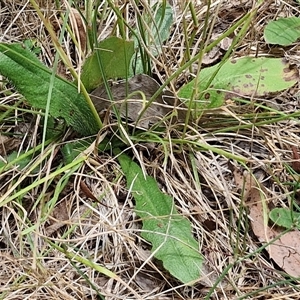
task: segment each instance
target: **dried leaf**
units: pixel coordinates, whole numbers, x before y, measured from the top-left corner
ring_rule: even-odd
[[[292,163],[292,168],[298,173],[300,173],[300,157],[297,149],[293,144],[291,147],[293,155],[293,159],[294,161]]]
[[[53,209],[52,216],[52,223],[51,225],[47,227],[46,231],[48,236],[51,235],[60,228],[65,225],[65,221],[69,220],[69,217],[67,208],[67,204],[66,200],[65,200],[60,203]]]
[[[82,191],[87,197],[96,202],[98,202],[104,206],[106,207],[110,207],[106,205],[97,199],[89,188],[85,183],[84,181],[80,181],[80,187]]]
[[[97,202],[99,201],[93,194],[86,184],[84,183],[86,182],[80,181],[80,187],[83,193],[89,198]]]
[[[283,234],[283,230],[280,228],[268,226],[268,209],[266,201],[268,196],[263,186],[259,185],[251,175],[241,176],[240,172],[234,169],[234,177],[237,185],[242,191],[244,187],[244,195],[245,203],[249,208],[249,216],[251,220],[252,230],[262,244],[272,242],[266,248],[270,257],[275,261],[277,265],[290,275],[296,277],[300,277],[300,231],[293,231]],[[278,240],[272,241],[277,238]]]
[[[150,99],[161,86],[152,78],[144,74],[140,74],[135,76],[127,81],[116,84],[111,87],[111,91],[113,98],[113,102],[119,110],[122,116],[137,123],[138,126],[148,129],[150,124],[154,124],[174,111],[175,105],[178,116],[178,120],[183,121],[185,120],[186,108],[181,102],[180,105],[176,105],[177,100],[171,92],[167,91],[163,92],[147,109],[146,107]],[[92,92],[91,98],[98,112],[100,113],[111,106],[112,102],[110,101],[105,88],[102,86]]]
[[[76,38],[79,44],[82,53],[85,53],[86,47],[86,29],[83,21],[80,14],[76,9],[72,8],[71,9],[70,19],[73,32],[75,32]]]
[[[207,65],[211,65],[216,62],[221,59],[220,58],[222,55],[222,51],[221,53],[220,48],[221,47],[217,46],[210,51],[204,55],[202,60],[202,64]]]
[[[18,148],[21,143],[21,140],[17,138],[5,136],[0,134],[0,154],[1,156],[5,156],[12,151]]]

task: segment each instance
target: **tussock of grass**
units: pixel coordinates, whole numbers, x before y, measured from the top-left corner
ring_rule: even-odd
[[[5,80],[1,84],[0,104],[1,152],[0,162],[6,160],[6,155],[14,151],[29,158],[25,165],[17,166],[19,162],[2,170],[0,174],[0,299],[101,299],[101,295],[108,299],[299,299],[299,284],[288,278],[274,263],[253,234],[244,203],[233,179],[231,166],[241,170],[249,169],[267,189],[273,206],[282,206],[292,199],[296,200],[299,187],[286,184],[292,181],[297,184],[288,167],[293,159],[291,146],[300,145],[298,113],[298,87],[266,99],[247,99],[242,103],[227,101],[221,108],[204,112],[197,124],[186,125],[184,133],[180,127],[168,126],[156,144],[133,141],[127,149],[148,174],[154,177],[163,191],[174,198],[178,211],[191,221],[194,236],[199,240],[206,262],[203,268],[203,276],[195,286],[185,286],[171,277],[151,255],[149,245],[140,237],[141,225],[133,211],[133,200],[126,190],[125,180],[115,157],[109,152],[96,152],[92,145],[85,157],[63,170],[61,147],[77,138],[70,131],[59,140],[49,142],[41,152],[42,119],[37,112],[31,111],[22,97]],[[170,39],[165,43],[163,53],[153,60],[152,71],[163,83],[185,63],[193,58],[210,40],[213,33],[224,32],[255,5],[255,1],[213,1],[209,10],[198,1],[173,1],[176,18]],[[29,1],[0,1],[0,42],[21,42],[28,39],[35,41],[41,49],[40,58],[46,64],[51,66],[54,60],[54,47],[47,31]],[[232,55],[271,55],[275,51],[263,42],[262,35],[263,26],[277,15],[286,16],[297,15],[298,9],[293,1],[278,1],[261,5],[246,34]],[[109,31],[118,34],[115,15],[104,0],[98,11],[106,14],[107,18],[102,19],[97,37],[103,38]],[[41,11],[50,20],[55,20],[57,33],[65,5],[57,9],[54,1],[39,1]],[[197,62],[176,77],[169,85],[173,92],[194,76],[200,66]],[[131,27],[135,24],[137,6],[131,1],[125,6],[115,0],[112,5],[121,9]],[[76,68],[79,64],[70,35],[66,33],[61,45]],[[297,43],[283,54],[287,59],[298,62]],[[116,127],[109,125],[101,131],[111,137]],[[66,77],[71,78],[61,62],[58,73]],[[104,267],[103,271],[79,259],[80,257]],[[33,161],[30,150],[34,147],[38,154]],[[63,250],[56,249],[52,243],[57,243]],[[86,189],[98,200],[92,199]],[[71,253],[73,258],[68,258],[67,253]]]

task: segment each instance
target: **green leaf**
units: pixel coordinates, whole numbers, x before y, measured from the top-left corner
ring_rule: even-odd
[[[36,56],[28,50],[19,44],[0,44],[0,73],[12,81],[16,88],[26,99],[32,107],[39,109],[46,109],[47,99],[50,83],[50,79],[52,72],[38,60]],[[60,77],[56,76],[54,80],[50,108],[50,113],[53,117],[64,118],[67,124],[73,127],[75,131],[83,135],[88,135],[96,133],[99,129],[96,121],[82,94],[77,93],[77,87]]]
[[[11,164],[18,167],[16,168],[20,170],[21,170],[27,166],[32,160],[32,157],[30,156],[22,155],[26,153],[25,152],[19,153],[15,151],[11,152],[6,158],[6,161],[0,160],[0,171],[2,171],[4,167],[8,164]],[[20,157],[21,155],[21,159],[17,159]],[[15,162],[17,163],[14,163]]]
[[[69,142],[62,146],[61,150],[63,157],[64,163],[65,165],[69,164],[76,159],[77,156],[85,150],[91,145],[93,141],[89,139],[87,140],[76,140],[73,142]]]
[[[142,32],[136,33],[140,40],[142,40],[146,44],[152,55],[156,57],[163,52],[163,44],[169,37],[171,32],[171,28],[173,24],[173,10],[171,6],[168,2],[160,3],[158,2],[151,7],[151,13],[147,13],[143,14],[144,22],[147,24],[148,28],[141,27]],[[140,52],[135,56],[133,57],[130,65],[134,67],[130,74],[132,76],[138,74],[147,73],[147,70],[144,70],[143,65],[143,59]],[[135,48],[137,48],[139,43],[138,39],[134,35]]]
[[[37,44],[37,40],[35,40],[27,39],[23,41],[24,46],[29,50],[36,55],[39,55],[40,54],[42,50]]]
[[[271,212],[270,210],[269,216],[273,223],[277,225],[288,229],[291,228],[295,227],[295,226],[300,229],[300,214],[299,212],[295,212],[290,209],[280,208],[274,208]]]
[[[81,139],[72,141],[70,141],[63,146],[62,146],[61,150],[63,157],[63,158],[65,165],[69,164],[76,159],[77,156],[88,148],[94,142],[94,138],[89,138],[85,139]],[[120,147],[124,147],[124,142],[120,139],[117,137],[114,137],[110,138],[104,138],[98,146],[98,151],[110,151],[110,153],[112,149]]]
[[[152,251],[155,257],[163,262],[164,267],[175,277],[184,283],[190,283],[200,278],[201,274],[201,268],[203,261],[203,257],[199,251],[199,243],[192,237],[190,221],[178,214],[173,199],[160,191],[156,182],[152,177],[148,176],[144,177],[143,173],[140,167],[124,154],[121,154],[118,158],[126,177],[128,189],[130,189],[136,202],[135,212],[140,216],[143,222],[143,231],[141,235],[152,244]]]
[[[275,21],[270,21],[267,25],[264,30],[264,37],[266,42],[270,44],[276,44],[284,46],[286,46],[290,45],[299,39],[300,35],[300,18],[294,17],[290,17],[288,18],[281,18]]]
[[[229,60],[222,65],[218,64],[214,66],[201,70],[199,76],[198,93],[195,98],[195,105],[199,108],[212,108],[221,106],[225,100],[239,96],[263,96],[267,94],[284,90],[292,86],[297,83],[299,75],[297,70],[290,68],[289,64],[283,59],[262,57],[258,58],[244,57],[236,60]],[[180,89],[178,94],[180,98],[185,98],[187,102],[191,99],[194,91],[196,79],[193,79],[191,82],[185,85]]]
[[[147,13],[145,17],[147,23],[152,25],[150,26],[151,30],[151,33],[148,38],[149,38],[149,45],[154,45],[150,48],[153,48],[152,54],[156,56],[163,51],[162,47],[164,42],[169,38],[171,30],[171,26],[173,25],[173,10],[171,6],[168,2],[163,3],[159,3],[154,4],[152,8],[151,7],[152,13],[150,17]],[[154,19],[153,17],[154,14]]]
[[[65,123],[54,118],[50,116],[49,115],[47,125],[46,140],[54,140],[58,137],[62,135],[65,131]],[[41,125],[44,126],[44,120],[43,118]]]
[[[128,77],[129,64],[132,56],[134,52],[134,41],[126,41],[123,39],[116,37],[110,37],[99,43],[97,50],[94,51],[90,57],[88,57],[83,67],[81,79],[86,89],[90,91],[94,89],[100,85],[103,81],[101,70],[102,66],[106,79],[115,78],[124,78]],[[97,51],[100,57],[101,65],[99,65],[97,54]]]

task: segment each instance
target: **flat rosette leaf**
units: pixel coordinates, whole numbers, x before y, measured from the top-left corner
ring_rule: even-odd
[[[50,86],[50,79],[52,75],[52,71],[42,64],[34,54],[19,44],[2,44],[0,46],[0,73],[12,81],[16,88],[26,99],[31,106],[37,109],[46,109],[48,93]],[[76,86],[69,82],[55,75],[51,96],[50,109],[51,116],[64,119],[68,125],[72,126],[74,130],[83,135],[95,134],[99,129],[97,122],[83,95],[78,92]]]
[[[290,17],[288,18],[279,18],[278,20],[270,21],[267,25],[264,30],[264,37],[266,42],[270,44],[277,44],[279,45],[286,46],[290,45],[295,42],[300,38],[300,18],[298,17]]]
[[[143,225],[141,236],[152,244],[152,252],[156,258],[163,262],[163,266],[175,277],[184,283],[192,283],[201,277],[201,269],[203,261],[203,257],[199,250],[199,244],[194,238],[191,233],[191,226],[189,221],[177,212],[173,199],[160,191],[156,182],[153,177],[147,176],[145,177],[141,168],[126,155],[122,154],[118,158],[127,181],[127,185],[133,196],[136,202],[135,212],[142,219]]]
[[[290,209],[282,208],[275,208],[270,211],[269,216],[272,222],[277,225],[289,229],[295,227],[299,229],[300,229],[300,214],[299,212],[295,212]]]
[[[272,93],[281,91],[291,87],[297,83],[299,77],[298,70],[290,66],[284,59],[278,58],[261,57],[257,58],[249,57],[229,60],[222,64],[221,63],[214,66],[202,69],[196,78],[181,88],[178,93],[179,97],[186,100],[186,105],[193,98],[192,106],[200,109],[207,108],[213,108],[221,106],[226,99],[257,96],[264,96]]]
[[[82,72],[81,79],[85,87],[89,91],[91,91],[100,85],[104,80],[114,78],[127,78],[128,76],[129,65],[131,58],[134,53],[134,42],[125,40],[117,37],[110,37],[100,42],[97,48],[87,59],[84,64]],[[103,79],[103,73],[106,76]]]

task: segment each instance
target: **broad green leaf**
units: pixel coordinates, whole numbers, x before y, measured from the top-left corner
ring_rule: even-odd
[[[137,37],[134,36],[135,48],[138,48],[139,42],[137,38],[138,37],[141,40],[145,43],[153,56],[157,56],[162,53],[163,49],[163,44],[169,37],[171,32],[171,28],[173,24],[173,10],[171,6],[168,2],[162,3],[158,2],[151,7],[151,12],[150,14],[147,12],[143,14],[143,18],[148,27],[144,28],[142,24],[139,33],[137,29],[136,32]],[[130,76],[137,74],[147,73],[147,70],[144,70],[143,63],[146,64],[144,60],[140,51],[132,59],[131,66],[134,68],[131,71]]]
[[[276,208],[271,211],[270,210],[269,216],[273,223],[277,225],[288,229],[293,227],[295,226],[300,229],[300,213],[298,212],[291,211],[290,209],[280,208]]]
[[[94,89],[100,85],[103,81],[101,70],[101,66],[105,75],[106,79],[117,78],[124,78],[128,77],[129,64],[132,56],[134,52],[134,41],[126,41],[123,39],[116,37],[110,37],[99,43],[97,50],[94,51],[91,56],[88,57],[83,67],[81,79],[86,89],[90,91]],[[97,51],[101,61],[99,66]]]
[[[163,262],[164,267],[175,277],[184,283],[189,283],[198,279],[201,277],[201,268],[203,261],[203,257],[199,251],[199,244],[194,238],[191,233],[191,226],[188,220],[180,215],[176,209],[173,199],[160,191],[156,182],[152,177],[148,176],[144,177],[143,173],[140,167],[124,154],[118,158],[127,181],[127,185],[131,192],[136,202],[135,210],[138,216],[142,219],[143,225],[143,231],[141,235],[152,244],[152,251],[155,257]]]
[[[221,106],[224,102],[224,100],[236,97],[249,96],[263,96],[267,94],[284,90],[292,86],[298,82],[299,75],[297,69],[292,69],[284,59],[263,57],[258,58],[244,57],[239,59],[226,61],[222,66],[220,64],[201,70],[199,75],[197,88],[198,92],[195,98],[195,105],[199,108],[212,108]],[[180,89],[178,94],[180,98],[185,98],[187,102],[192,98],[195,87],[196,78],[191,81]]]
[[[146,15],[145,18],[148,24],[151,24],[151,34],[149,34],[149,45],[154,45],[150,48],[154,48],[151,51],[154,56],[159,55],[163,51],[162,47],[164,42],[169,38],[171,31],[171,27],[173,24],[173,10],[171,6],[168,2],[162,3],[157,2],[151,9],[153,12],[152,16]],[[154,19],[153,17],[154,14]]]
[[[270,21],[267,25],[264,30],[264,37],[266,42],[270,44],[276,44],[284,46],[286,46],[290,45],[299,39],[300,35],[300,18],[294,17],[290,17],[288,18],[281,18],[275,21]]]
[[[61,151],[63,156],[64,164],[68,164],[75,160],[78,155],[84,151],[94,142],[94,138],[88,138],[83,140],[83,139],[71,141],[62,146]],[[120,147],[124,147],[124,142],[118,138],[117,137],[113,137],[111,138],[104,138],[98,146],[98,151],[102,151],[101,152],[110,150],[114,148]]]
[[[9,163],[10,163],[15,166],[17,166],[18,169],[21,170],[32,161],[32,157],[30,156],[22,155],[23,153],[19,153],[15,151],[11,152],[6,158],[6,161],[0,160],[0,171],[4,170],[5,166]],[[22,159],[17,159],[21,154]],[[15,160],[17,162],[14,164]]]
[[[48,92],[50,83],[51,71],[39,61],[35,55],[19,44],[0,44],[0,73],[12,81],[16,88],[26,99],[31,106],[38,109],[45,109],[46,107]],[[53,117],[64,118],[67,124],[73,127],[75,131],[83,135],[88,135],[96,133],[99,129],[95,119],[83,96],[77,92],[77,87],[56,75],[54,82],[50,107],[50,113]]]

